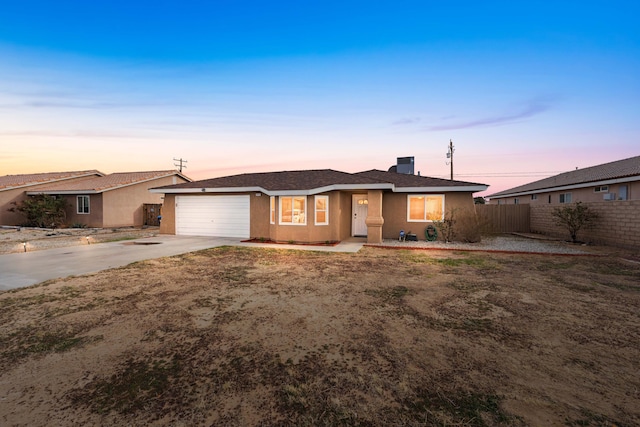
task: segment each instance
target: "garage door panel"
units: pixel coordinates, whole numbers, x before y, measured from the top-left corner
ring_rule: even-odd
[[[250,237],[250,202],[248,194],[241,196],[177,196],[176,201],[176,234],[183,235],[196,235],[246,238]]]

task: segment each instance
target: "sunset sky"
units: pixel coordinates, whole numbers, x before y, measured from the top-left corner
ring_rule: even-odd
[[[246,172],[330,168],[349,172],[390,168],[398,157],[414,156],[421,175],[449,178],[446,152],[450,139],[454,144],[454,178],[491,185],[486,195],[565,171],[640,155],[640,1],[465,1],[453,2],[413,1],[133,1],[19,1],[3,2],[0,18],[0,175],[90,169],[111,172],[172,169],[176,158],[187,159],[185,175],[201,179]]]

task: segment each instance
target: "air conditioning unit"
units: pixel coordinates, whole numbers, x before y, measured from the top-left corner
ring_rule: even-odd
[[[611,201],[612,200],[616,200],[616,194],[614,193],[605,193],[607,194],[603,194],[603,200]]]

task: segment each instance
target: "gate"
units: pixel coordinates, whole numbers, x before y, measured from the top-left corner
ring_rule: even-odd
[[[477,214],[481,221],[489,227],[491,231],[503,233],[513,232],[530,233],[530,207],[528,204],[508,205],[492,205],[488,204],[482,205],[475,205]]]
[[[143,211],[144,219],[143,224],[146,226],[160,226],[160,219],[162,204],[143,204]]]

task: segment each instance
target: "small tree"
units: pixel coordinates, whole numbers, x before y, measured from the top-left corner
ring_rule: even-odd
[[[56,198],[50,195],[40,194],[41,195],[32,196],[19,203],[14,202],[14,206],[8,210],[12,212],[21,212],[26,218],[25,225],[34,227],[53,228],[63,225],[66,218],[66,211],[67,203],[65,199],[61,198]]]
[[[569,232],[573,243],[577,243],[577,233],[582,229],[592,227],[598,218],[598,214],[590,209],[589,207],[582,204],[582,202],[577,202],[573,205],[555,208],[551,213],[555,220],[555,224],[564,228]]]

